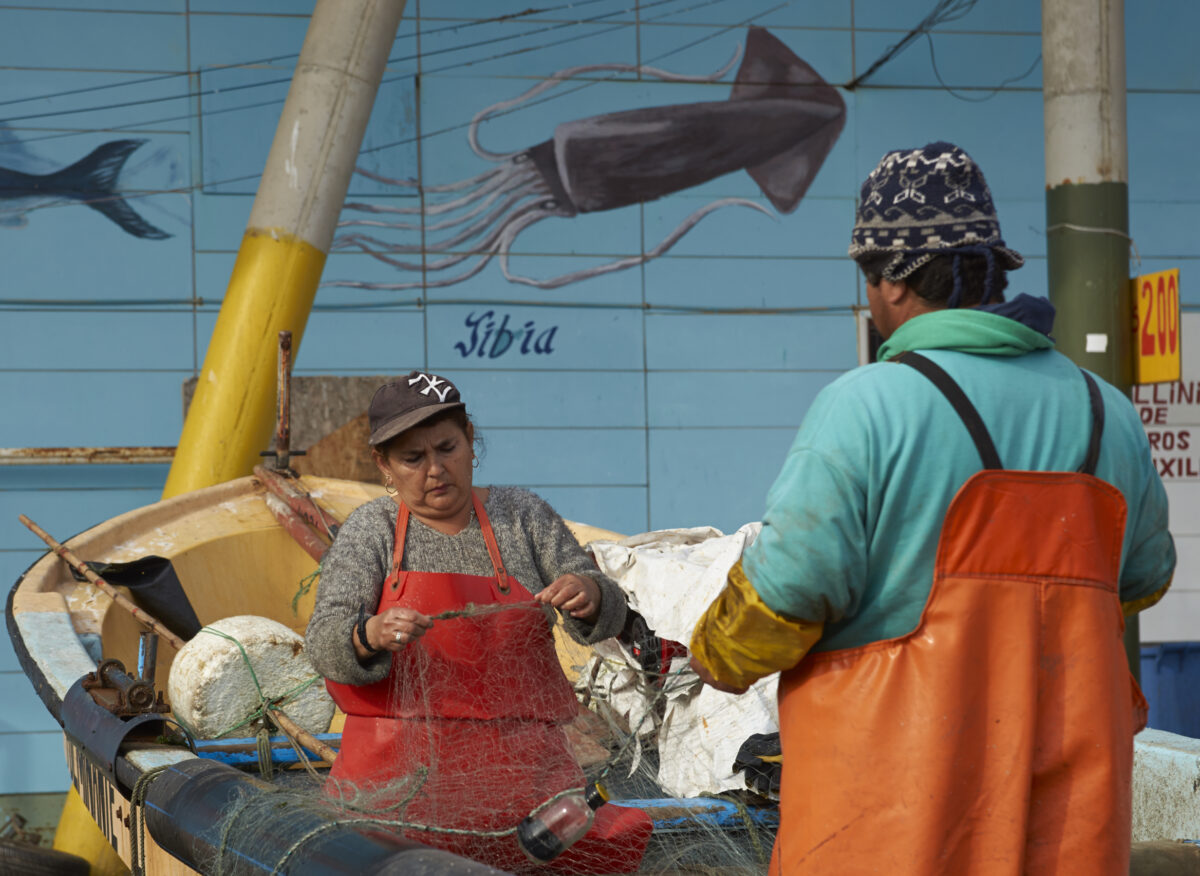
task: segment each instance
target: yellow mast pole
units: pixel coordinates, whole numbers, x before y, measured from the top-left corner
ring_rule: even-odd
[[[406,0],[317,0],[227,290],[163,493],[166,498],[248,474],[269,442],[275,410],[277,334],[290,329],[298,349],[375,98]]]

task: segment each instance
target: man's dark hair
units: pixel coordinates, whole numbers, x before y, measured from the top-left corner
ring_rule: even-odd
[[[954,261],[958,258],[962,293],[959,307],[972,307],[981,303],[986,289],[987,273],[987,260],[984,255],[969,253],[958,255],[947,253],[937,255],[907,277],[903,281],[928,303],[936,308],[946,308],[954,289]],[[870,285],[878,285],[893,256],[887,253],[868,253],[855,260]],[[1007,271],[997,263],[994,268],[993,287],[988,303],[1004,302],[1004,291],[1007,286]]]

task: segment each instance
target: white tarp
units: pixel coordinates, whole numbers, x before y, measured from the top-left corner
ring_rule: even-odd
[[[614,639],[596,646],[598,656],[580,677],[594,679],[589,689],[620,716],[637,735],[645,737],[655,729],[655,700],[666,698],[658,732],[659,782],[672,795],[686,797],[746,787],[742,775],[731,770],[738,749],[750,734],[778,731],[776,696],[777,674],[761,680],[742,696],[731,696],[702,685],[683,659],[678,657],[667,672],[663,691],[645,683]],[[698,619],[723,588],[729,570],[760,531],[761,523],[750,523],[729,535],[710,527],[656,531],[615,542],[593,542],[589,546],[601,569],[622,587],[631,604],[659,637],[687,644]]]

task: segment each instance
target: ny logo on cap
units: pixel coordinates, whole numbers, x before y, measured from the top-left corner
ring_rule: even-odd
[[[423,373],[418,373],[415,377],[409,378],[408,383],[410,387],[424,378],[426,385],[424,389],[420,390],[420,394],[429,395],[431,392],[438,397],[439,402],[444,402],[446,397],[453,388],[449,382],[436,376]],[[444,387],[439,391],[438,386]]]

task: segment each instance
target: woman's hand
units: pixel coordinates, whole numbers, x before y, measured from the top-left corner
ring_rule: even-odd
[[[410,642],[424,635],[425,631],[433,626],[433,619],[413,609],[405,607],[394,606],[367,619],[365,632],[367,640],[371,647],[377,650],[400,651]],[[354,647],[359,659],[363,660],[371,656],[358,639],[356,630],[354,634]]]
[[[599,587],[592,578],[568,573],[560,577],[533,597],[536,601],[548,604],[565,612],[578,619],[586,621],[593,620],[599,611],[601,598]]]

